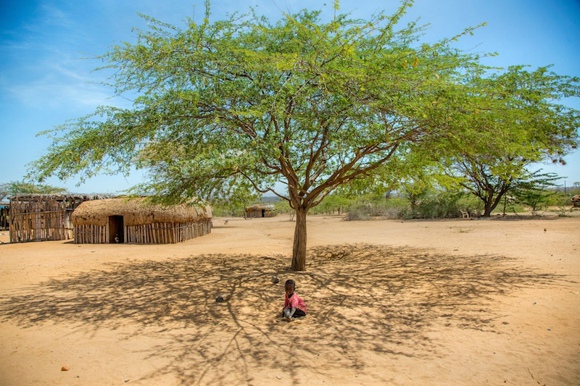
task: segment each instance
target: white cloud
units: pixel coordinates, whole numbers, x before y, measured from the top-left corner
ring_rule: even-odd
[[[52,4],[46,2],[41,5],[41,12],[42,16],[41,20],[44,25],[40,28],[44,29],[47,26],[57,26],[63,28],[74,28],[75,24],[68,14],[61,9],[56,7]]]
[[[78,109],[85,110],[89,107],[94,107],[105,104],[118,106],[127,104],[127,102],[119,99],[120,98],[112,99],[112,90],[102,85],[93,83],[97,79],[93,79],[85,75],[86,71],[76,71],[56,65],[48,72],[35,80],[24,83],[14,84],[6,88],[7,92],[13,97],[17,99],[21,104],[38,109],[50,109],[63,108],[73,111]]]

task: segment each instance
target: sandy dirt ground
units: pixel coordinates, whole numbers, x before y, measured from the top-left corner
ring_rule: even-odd
[[[580,216],[475,220],[346,222],[331,216],[310,216],[308,222],[309,248],[307,271],[298,273],[289,270],[294,225],[285,215],[267,219],[215,219],[212,234],[175,245],[78,245],[71,242],[48,242],[0,245],[0,385],[356,385],[580,385]],[[278,317],[283,304],[283,282],[290,277],[297,281],[297,292],[306,302],[309,313],[304,319],[286,323]],[[1,232],[0,241],[8,241],[8,232]],[[273,274],[282,280],[272,284]],[[218,295],[227,301],[215,302]]]

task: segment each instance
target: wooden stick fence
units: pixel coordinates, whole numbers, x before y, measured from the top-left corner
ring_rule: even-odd
[[[83,202],[103,198],[106,196],[94,195],[56,194],[20,194],[11,197],[8,214],[9,227],[10,231],[10,242],[21,242],[55,240],[66,240],[73,239],[74,235],[74,228],[71,221],[71,213]]]
[[[74,239],[75,243],[109,243],[109,226],[87,225],[78,225],[74,227]]]
[[[10,242],[21,242],[55,240],[67,240],[73,238],[73,227],[70,219],[70,215],[74,209],[76,203],[61,199],[56,199],[52,197],[38,196],[34,196],[23,200],[15,199],[11,199],[10,212]]]
[[[124,243],[147,244],[162,244],[183,242],[189,239],[205,235],[211,233],[210,219],[205,219],[200,222],[178,223],[154,223],[130,226],[124,226]],[[103,226],[93,225],[76,225],[74,228],[75,232],[74,243],[110,243],[115,241],[110,239],[110,233],[109,224]]]

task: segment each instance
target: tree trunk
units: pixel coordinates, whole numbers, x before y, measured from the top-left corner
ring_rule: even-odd
[[[489,199],[484,202],[484,211],[482,217],[490,217],[493,210],[491,199],[490,201]]]
[[[504,195],[503,200],[503,217],[507,216],[506,215],[507,198],[507,195]]]
[[[493,210],[495,209],[509,189],[509,185],[504,185],[497,193],[494,191],[489,191],[486,199],[484,202],[484,212],[483,217],[490,217]],[[505,209],[504,211],[504,217],[505,215]],[[494,199],[494,194],[496,195]]]
[[[295,271],[306,271],[306,257],[307,235],[306,219],[307,211],[300,207],[296,207],[295,229],[293,247],[293,253],[292,258],[291,269]]]

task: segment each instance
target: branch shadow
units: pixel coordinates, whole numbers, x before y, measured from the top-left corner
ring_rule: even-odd
[[[142,261],[111,265],[107,270],[97,270],[42,283],[21,293],[0,297],[0,321],[14,321],[24,329],[47,323],[80,323],[86,330],[115,329],[122,325],[134,326],[134,331],[126,339],[149,334],[160,342],[139,352],[144,357],[166,358],[166,365],[142,376],[143,382],[170,375],[183,384],[203,383],[216,384],[228,383],[251,384],[259,372],[282,373],[287,381],[298,384],[305,369],[314,374],[327,377],[339,366],[363,371],[373,356],[382,355],[413,357],[438,356],[439,343],[428,334],[434,326],[450,326],[496,334],[500,317],[493,307],[499,296],[507,296],[521,288],[553,285],[566,280],[564,276],[546,274],[522,267],[516,260],[491,255],[469,256],[450,256],[417,249],[361,244],[316,247],[309,251],[309,261],[306,272],[289,271],[289,258],[284,256],[258,256],[242,254],[214,254],[162,261]],[[277,318],[283,303],[283,282],[292,276],[297,282],[297,292],[306,300],[310,314],[299,322],[286,323]],[[281,278],[280,284],[273,284],[270,277],[275,274]],[[216,295],[221,295],[228,301],[216,303]],[[375,380],[389,382],[388,378]]]

